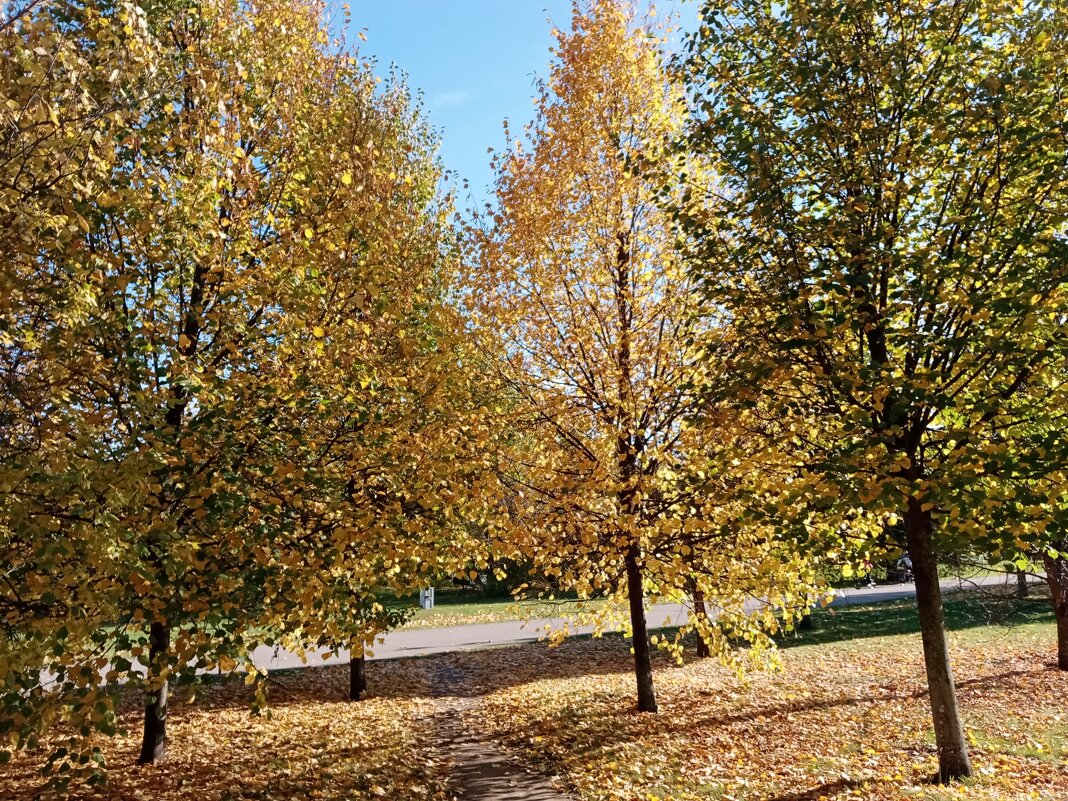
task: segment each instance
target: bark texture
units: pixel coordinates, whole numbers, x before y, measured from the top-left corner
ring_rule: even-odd
[[[936,778],[941,784],[973,775],[955,691],[955,687],[948,650],[941,593],[937,568],[937,555],[933,547],[931,511],[923,509],[919,499],[910,498],[905,520],[908,548],[912,559],[927,681],[938,752],[939,771]]]
[[[634,662],[637,687],[637,707],[639,711],[656,713],[658,709],[654,689],[650,649],[644,606],[644,598],[638,549],[632,546],[627,552],[625,559],[634,656]]]
[[[634,420],[632,412],[631,336],[633,320],[633,302],[630,272],[630,236],[627,228],[618,231],[615,270],[615,295],[618,330],[616,361],[618,399],[616,415],[616,454],[621,488],[618,493],[619,511],[632,521],[639,517],[640,505],[638,482],[640,475],[639,462],[642,440],[634,435]],[[620,533],[633,539],[624,556],[634,655],[634,662],[637,685],[637,707],[639,711],[657,712],[652,673],[650,649],[644,607],[644,595],[640,545],[633,531],[626,530]]]
[[[149,693],[146,698],[142,746],[138,760],[138,764],[160,763],[166,758],[166,726],[168,706],[168,682],[165,678],[159,680],[166,667],[170,636],[168,626],[159,622],[153,622],[150,627],[150,655],[148,671],[149,680],[158,683],[158,687]]]
[[[694,581],[691,585],[691,592],[693,603],[694,617],[700,619],[707,620],[707,609],[703,592]],[[699,630],[698,629],[696,650],[698,658],[709,658],[711,653],[709,646]]]
[[[367,687],[366,672],[366,657],[361,653],[359,656],[350,656],[349,667],[349,700],[354,701],[359,701]]]
[[[1058,649],[1057,664],[1059,669],[1068,671],[1068,561],[1063,556],[1053,557],[1047,553],[1044,557],[1047,581],[1051,592],[1051,598],[1055,614],[1057,633],[1057,645]],[[1061,542],[1056,545],[1061,554],[1068,552],[1068,542]]]

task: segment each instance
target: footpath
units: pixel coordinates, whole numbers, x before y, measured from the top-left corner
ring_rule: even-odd
[[[400,630],[390,632],[374,647],[369,659],[395,659],[503,646],[536,641],[543,636],[547,626],[555,630],[564,628],[569,622],[565,617],[459,625],[439,628]],[[306,662],[297,654],[282,649],[263,646],[252,653],[256,666],[271,670],[348,662],[348,653],[343,651],[334,656],[309,654]],[[875,603],[915,597],[915,587],[911,584],[895,584],[840,590],[831,606]],[[657,604],[647,610],[648,627],[652,630],[684,624],[688,620],[689,608],[686,604]],[[943,592],[999,586],[1016,580],[1013,576],[993,575],[969,579],[952,578],[941,581]],[[579,626],[569,625],[570,634],[585,635],[593,633],[593,626]]]

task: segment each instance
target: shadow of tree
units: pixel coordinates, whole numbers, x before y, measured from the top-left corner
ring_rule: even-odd
[[[168,720],[168,756],[162,764],[137,765],[139,714],[130,708],[119,722],[128,732],[99,741],[108,764],[108,785],[102,789],[78,783],[52,792],[42,790],[45,779],[39,772],[50,749],[46,746],[20,755],[8,765],[0,765],[0,801],[24,801],[31,798],[72,801],[140,801],[147,796],[174,801],[279,801],[312,797],[330,801],[346,801],[352,798],[422,798],[410,789],[440,787],[444,780],[441,766],[416,746],[418,711],[384,698],[364,704],[319,701],[306,697],[302,703],[296,698],[264,715],[252,716],[240,701],[174,706]]]
[[[910,598],[873,604],[853,605],[836,605],[812,612],[812,627],[784,633],[775,638],[778,646],[783,649],[888,636],[920,634],[919,622],[914,599]],[[1050,623],[1054,621],[1053,611],[1048,602],[1020,604],[1013,599],[989,594],[970,593],[946,597],[944,609],[947,629],[957,631],[992,626],[1006,627],[1012,625],[1032,623]]]
[[[542,680],[549,676],[559,679],[628,673],[632,668],[626,657],[629,641],[615,634],[607,635],[600,641],[577,637],[551,648],[545,643],[526,643],[479,651],[371,661],[366,664],[368,689],[363,698],[428,699],[446,696],[473,698],[503,689]],[[280,708],[313,700],[325,702],[346,701],[348,690],[348,665],[289,668],[270,672],[266,678],[268,707]],[[246,674],[212,675],[174,689],[178,707],[195,695],[197,708],[224,709],[251,707],[255,697],[254,686],[244,686]],[[141,704],[141,693],[133,688],[121,693],[123,711],[128,714]],[[663,653],[654,655],[654,668],[659,671],[672,670],[677,665]]]
[[[689,726],[723,726],[765,718],[770,720],[800,713],[831,709],[846,706],[876,705],[893,702],[923,699],[927,697],[927,691],[923,689],[910,692],[873,695],[846,695],[813,701],[751,706],[743,712],[702,718],[692,722]],[[1043,670],[1013,670],[997,674],[959,681],[956,685],[959,695],[964,698],[969,690],[995,686],[1005,688],[1013,678],[1037,675]]]

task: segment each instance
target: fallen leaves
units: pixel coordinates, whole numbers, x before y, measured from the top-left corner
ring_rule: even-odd
[[[304,669],[272,677],[268,713],[256,717],[249,708],[253,691],[238,680],[204,687],[193,704],[171,704],[167,761],[159,765],[135,766],[138,748],[137,729],[139,711],[132,698],[122,718],[131,735],[96,739],[108,762],[108,784],[103,787],[77,786],[56,795],[61,798],[83,801],[136,801],[147,798],[157,801],[221,801],[313,799],[344,801],[363,799],[404,799],[434,801],[444,798],[444,770],[420,744],[425,738],[421,721],[430,710],[430,703],[419,695],[408,697],[415,683],[404,664],[370,666],[371,695],[358,703],[345,701],[348,677],[346,668]],[[29,799],[45,780],[38,774],[47,749],[17,755],[11,763],[0,766],[0,799]]]
[[[153,799],[164,801],[268,801],[294,798],[435,801],[449,799],[450,734],[440,726],[442,709],[462,715],[466,731],[500,741],[545,773],[558,776],[579,801],[900,801],[1015,801],[1068,798],[1068,715],[1064,703],[1067,675],[1050,667],[1049,624],[1025,624],[1012,629],[975,628],[953,635],[953,659],[977,777],[947,788],[925,783],[935,766],[919,641],[914,633],[783,648],[784,671],[751,673],[744,679],[712,659],[676,666],[666,653],[657,657],[660,715],[633,712],[633,674],[625,639],[569,640],[555,650],[539,644],[368,664],[371,695],[359,703],[345,702],[346,668],[303,669],[271,677],[269,715],[253,716],[248,708],[253,691],[236,681],[204,686],[194,703],[172,705],[169,759],[160,766],[135,767],[136,741],[132,736],[96,740],[108,759],[110,782],[106,788],[78,787],[64,797],[79,801]],[[0,769],[0,801],[29,798],[39,785],[43,751],[21,754]],[[124,724],[136,732],[139,711],[133,698],[122,714]]]
[[[927,799],[1059,799],[1068,797],[1068,774],[1063,759],[1068,747],[1068,718],[1063,709],[1067,676],[1048,667],[1048,649],[1017,638],[971,643],[954,649],[960,695],[978,776],[948,788],[926,784],[936,765],[918,638],[902,636],[847,643],[786,649],[782,673],[758,673],[741,682],[733,672],[712,661],[692,662],[678,669],[663,663],[657,673],[661,714],[635,715],[628,701],[633,686],[625,645],[617,640],[569,643],[556,662],[530,654],[504,665],[498,655],[492,670],[510,674],[506,685],[490,692],[478,715],[478,722],[549,769],[561,772],[582,801],[729,799],[780,801]]]

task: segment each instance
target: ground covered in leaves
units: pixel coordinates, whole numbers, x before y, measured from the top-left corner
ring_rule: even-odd
[[[1068,799],[1068,675],[1052,668],[1053,626],[1045,620],[1007,628],[987,626],[976,604],[965,600],[948,604],[954,664],[977,776],[949,789],[924,783],[936,766],[914,612],[908,602],[819,613],[813,631],[782,640],[783,671],[753,673],[743,679],[714,661],[687,661],[681,668],[661,654],[656,661],[660,715],[635,714],[629,648],[620,637],[571,640],[555,650],[540,644],[421,659],[370,663],[370,695],[359,704],[346,702],[346,668],[315,668],[273,675],[269,716],[250,714],[250,691],[238,680],[202,687],[194,703],[172,706],[169,760],[161,766],[136,767],[138,710],[132,699],[124,720],[132,735],[101,740],[110,771],[106,788],[75,788],[63,798],[240,801],[301,798],[441,801],[448,798],[449,744],[435,737],[433,714],[452,697],[475,701],[462,704],[470,729],[488,731],[582,801],[691,801],[709,799],[757,801],[886,801],[893,799],[1008,801]],[[41,750],[0,766],[0,800],[29,799],[40,785]]]
[[[194,703],[172,702],[168,724],[169,741],[167,761],[159,765],[137,766],[135,762],[139,748],[138,711],[132,699],[122,718],[130,735],[99,740],[107,761],[108,781],[105,787],[76,786],[51,797],[107,801],[289,801],[296,798],[335,801],[371,799],[435,801],[444,797],[444,767],[419,745],[419,721],[434,708],[427,689],[418,683],[425,675],[409,663],[370,664],[368,674],[374,690],[360,703],[347,702],[348,667],[315,668],[274,674],[270,679],[269,714],[254,715],[251,711],[252,693],[239,678],[200,688]],[[48,749],[43,748],[0,766],[0,799],[31,799],[43,782],[39,770]]]
[[[936,763],[918,634],[873,635],[872,626],[851,627],[848,618],[864,621],[865,609],[837,613],[844,623],[824,614],[809,638],[784,641],[782,672],[754,674],[744,680],[710,660],[673,667],[662,661],[656,674],[660,715],[638,714],[620,700],[633,692],[628,650],[620,640],[574,642],[565,649],[536,659],[519,654],[481,655],[481,671],[469,664],[471,681],[482,684],[488,695],[477,712],[480,723],[563,779],[581,801],[732,799],[787,801],[918,799],[973,799],[977,801],[1068,800],[1068,675],[1053,668],[1053,627],[1045,623],[1010,628],[975,626],[952,633],[954,665],[977,777],[950,788],[927,785]],[[859,631],[863,639],[834,641],[841,629]],[[909,621],[916,613],[900,603],[898,616]],[[883,612],[882,628],[900,622]]]

